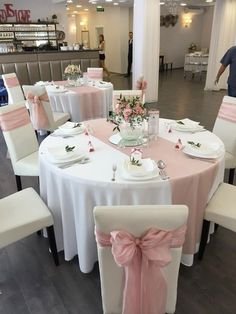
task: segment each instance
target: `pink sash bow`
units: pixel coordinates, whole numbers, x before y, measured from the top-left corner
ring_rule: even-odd
[[[33,95],[30,91],[27,95],[27,100],[31,102],[32,106],[32,114],[31,118],[32,122],[33,125],[36,130],[41,129],[47,129],[49,125],[48,117],[47,117],[42,101],[48,101],[48,97],[47,93],[45,93],[39,96],[35,95]]]
[[[236,105],[234,104],[227,103],[223,102],[221,105],[218,115],[218,119],[219,118],[232,122],[236,123]]]
[[[95,231],[97,243],[102,246],[112,246],[112,253],[117,264],[124,267],[125,279],[123,294],[123,307],[122,314],[164,314],[166,305],[167,288],[165,280],[162,273],[161,268],[170,263],[171,259],[170,248],[183,246],[186,229],[186,225],[183,226],[173,231],[164,231],[153,228],[150,229],[139,238],[135,238],[132,234],[122,230],[114,231],[109,234],[105,234],[97,230]]]

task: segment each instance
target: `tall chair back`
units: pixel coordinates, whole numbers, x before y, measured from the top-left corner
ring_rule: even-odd
[[[103,68],[98,68],[91,67],[87,68],[87,75],[89,79],[98,80],[103,80]]]
[[[167,287],[167,300],[164,304],[164,310],[168,313],[174,313],[176,304],[178,275],[182,249],[188,213],[188,208],[183,205],[172,205],[168,206],[162,205],[147,205],[143,206],[102,206],[94,208],[94,212],[96,231],[97,235],[102,234],[108,236],[114,231],[123,230],[134,236],[134,243],[140,247],[146,244],[141,244],[142,235],[150,229],[154,230],[158,230],[157,234],[162,238],[166,231],[175,233],[177,229],[182,238],[181,242],[171,248],[168,254],[170,261],[166,267],[161,267]],[[104,313],[122,313],[122,298],[124,303],[125,295],[122,297],[124,281],[124,272],[123,268],[118,266],[114,259],[113,255],[118,252],[118,257],[116,254],[116,259],[118,259],[126,254],[114,246],[110,247],[107,241],[108,246],[104,246],[98,241],[98,253],[101,282],[103,309]],[[158,256],[159,263],[163,257],[163,247],[155,250]],[[162,290],[157,287],[152,291],[156,294],[153,299],[157,299]],[[122,243],[126,242],[128,250],[128,241],[120,237]],[[117,245],[116,240],[113,236],[111,242]],[[151,267],[153,262],[149,260],[147,265]],[[135,247],[133,252],[134,256],[137,252],[137,247]],[[134,291],[137,285],[134,285],[131,290]],[[132,303],[132,296],[127,302]],[[140,309],[137,313],[143,313]],[[154,313],[151,310],[146,313]],[[125,271],[125,276],[128,274]]]
[[[23,104],[25,101],[24,96],[19,82],[17,77],[15,73],[11,73],[7,74],[2,74],[2,79],[3,77],[4,84],[7,90],[8,96],[8,104],[13,104],[22,102]]]

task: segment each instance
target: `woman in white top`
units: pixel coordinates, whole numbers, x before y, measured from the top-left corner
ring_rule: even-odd
[[[102,67],[104,72],[106,72],[106,73],[109,78],[110,74],[108,70],[105,66],[105,44],[104,35],[102,34],[100,35],[99,36],[99,67]]]

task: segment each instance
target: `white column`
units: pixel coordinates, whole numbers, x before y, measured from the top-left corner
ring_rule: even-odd
[[[205,90],[218,90],[222,88],[224,89],[228,87],[227,86],[228,68],[221,77],[217,86],[214,85],[215,78],[217,74],[218,70],[220,66],[220,61],[223,56],[227,50],[231,47],[235,45],[236,39],[236,1],[228,0],[216,0],[215,10],[214,15],[212,29],[208,66]]]
[[[158,90],[159,68],[159,53],[160,31],[160,7],[159,0],[134,0],[133,23],[133,89],[135,89],[136,81],[142,74],[147,82],[146,99],[147,102],[154,102],[158,100]]]

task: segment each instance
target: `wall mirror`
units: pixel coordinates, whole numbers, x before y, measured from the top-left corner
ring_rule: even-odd
[[[90,47],[90,43],[89,32],[88,30],[82,30],[81,32],[81,36],[82,42],[84,46],[84,47],[88,48]]]

